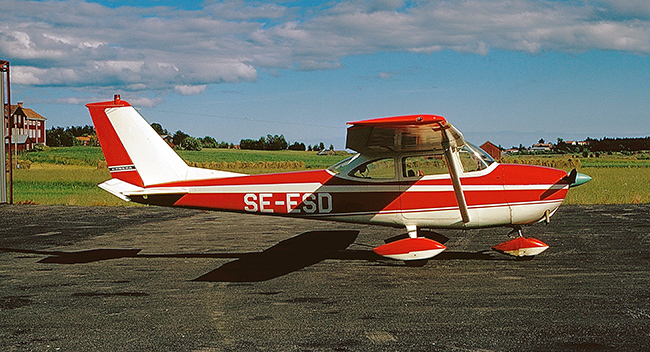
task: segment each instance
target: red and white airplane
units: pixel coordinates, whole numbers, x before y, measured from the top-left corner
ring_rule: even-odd
[[[497,251],[518,257],[533,257],[549,247],[541,241],[521,236],[521,226],[549,220],[562,202],[569,188],[589,181],[590,177],[583,174],[536,166],[499,164],[481,149],[466,142],[460,132],[439,115],[415,115],[381,118],[348,123],[347,147],[359,153],[325,170],[252,175],[190,167],[171,149],[131,105],[116,95],[113,101],[87,104],[112,177],[98,186],[124,200],[145,204],[294,217],[391,226],[406,229],[409,237],[376,247],[374,251],[379,255],[398,260],[423,262],[447,249],[443,244],[418,235],[418,228],[443,229],[466,229],[503,226],[514,228],[520,236],[493,247]]]

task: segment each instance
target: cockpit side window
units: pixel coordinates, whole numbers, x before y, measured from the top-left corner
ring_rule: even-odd
[[[407,156],[402,159],[402,176],[407,178],[410,177],[421,177],[427,175],[449,174],[449,172],[444,154],[432,154],[430,155]]]
[[[349,173],[349,177],[350,176],[358,178],[371,179],[391,179],[395,178],[395,172],[394,159],[390,158],[381,159],[372,161],[361,165],[357,167]]]

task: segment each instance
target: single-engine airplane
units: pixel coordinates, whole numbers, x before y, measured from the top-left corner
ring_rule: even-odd
[[[414,115],[380,118],[348,123],[346,147],[359,153],[324,170],[252,175],[190,167],[168,145],[130,104],[116,95],[112,101],[87,104],[112,178],[98,186],[124,200],[145,204],[294,217],[390,226],[407,229],[408,237],[373,248],[376,254],[413,264],[423,262],[447,249],[442,243],[418,235],[418,229],[467,229],[502,226],[512,227],[519,236],[495,246],[494,250],[520,258],[531,258],[547,249],[547,245],[536,239],[523,237],[520,226],[549,220],[561,204],[569,188],[590,181],[590,177],[574,170],[570,173],[552,168],[524,165],[499,164],[484,151],[465,141],[462,134],[443,117],[432,115]]]

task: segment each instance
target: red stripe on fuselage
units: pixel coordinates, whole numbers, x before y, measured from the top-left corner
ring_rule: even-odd
[[[176,206],[193,207],[274,214],[302,214],[307,216],[321,214],[371,213],[405,211],[419,211],[423,209],[453,209],[458,207],[451,180],[449,178],[394,182],[372,182],[339,178],[324,170],[246,176],[205,180],[177,182],[152,186],[147,188],[168,187],[196,188],[176,202]],[[519,203],[560,200],[566,195],[566,189],[558,189],[550,192],[549,188],[567,174],[563,171],[559,170],[518,165],[500,165],[489,174],[476,177],[462,177],[461,181],[468,206],[474,208],[498,206],[505,206],[510,203]],[[307,194],[303,190],[294,192],[284,189],[280,192],[274,191],[274,187],[299,185],[302,184],[321,184]],[[533,186],[537,189],[520,189],[504,190],[504,180],[507,186]],[[268,191],[256,190],[246,191],[245,186],[268,186]],[[219,186],[243,186],[240,192],[229,187],[220,192]],[[437,186],[442,188],[435,190],[427,190],[426,186]],[[317,205],[319,200],[330,203]],[[216,187],[210,190],[201,190],[205,187]],[[418,191],[419,186],[425,186],[422,191]]]
[[[265,214],[291,214],[307,216],[361,213],[370,214],[381,212],[396,212],[400,210],[399,197],[399,192],[389,193],[349,193],[323,192],[317,191],[315,192],[261,192],[239,193],[190,193],[185,195],[174,204],[176,206],[234,211]]]

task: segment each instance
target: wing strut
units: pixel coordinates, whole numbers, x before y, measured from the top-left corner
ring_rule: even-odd
[[[461,215],[463,222],[466,223],[470,222],[470,219],[467,206],[459,176],[463,167],[457,163],[457,159],[453,155],[453,150],[457,148],[456,141],[449,130],[450,129],[443,129],[443,146],[448,163],[455,194]]]

